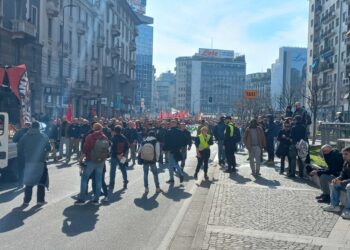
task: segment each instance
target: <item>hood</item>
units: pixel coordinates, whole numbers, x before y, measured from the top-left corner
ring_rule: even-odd
[[[28,134],[32,135],[36,134],[40,134],[40,130],[35,128],[30,128],[27,133]]]

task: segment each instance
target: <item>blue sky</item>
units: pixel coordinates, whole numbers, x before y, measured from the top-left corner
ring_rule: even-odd
[[[308,0],[303,0],[147,0],[147,15],[154,17],[154,64],[157,70],[157,75],[168,70],[174,71],[176,56],[191,56],[200,48],[210,48],[213,38],[213,48],[233,50],[238,53],[246,55],[247,65],[247,74],[266,70],[277,59],[279,47],[286,46],[306,47],[308,32]]]

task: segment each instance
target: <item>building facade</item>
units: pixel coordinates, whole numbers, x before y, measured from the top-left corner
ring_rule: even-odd
[[[258,95],[257,94],[257,98],[264,102],[265,104],[269,104],[271,101],[271,69],[267,69],[267,71],[266,72],[262,72],[249,74],[246,76],[245,89],[248,90],[256,90]]]
[[[136,74],[137,86],[135,92],[135,105],[136,109],[142,113],[145,111],[150,112],[154,111],[154,103],[152,103],[154,92],[153,94],[154,89],[152,85],[154,76],[153,73],[153,18],[146,16],[146,0],[128,0],[129,4],[135,12],[143,22],[143,24],[137,27],[138,32],[138,36],[136,40],[137,49],[136,52]]]
[[[72,104],[74,116],[89,116],[94,114],[106,116],[131,112],[133,106],[134,90],[136,86],[135,61],[136,42],[136,26],[142,23],[125,0],[42,0],[41,5],[42,11],[40,15],[41,30],[40,41],[43,46],[42,61],[42,80],[43,92],[41,97],[42,109],[45,113],[63,114],[68,103]]]
[[[350,41],[348,32],[350,23],[349,10],[349,1],[331,0],[326,1],[316,0],[310,0],[309,11],[309,25],[308,48],[307,85],[309,86],[308,95],[311,95],[310,87],[314,90],[313,95],[317,94],[318,119],[325,120],[335,120],[335,112],[343,112],[348,121],[350,117],[349,102],[349,97],[350,87],[349,83],[350,73]]]
[[[176,72],[177,76],[176,89],[176,104],[180,104],[177,109],[188,111],[195,113],[215,114],[220,113],[232,113],[233,107],[235,102],[242,99],[243,95],[246,72],[246,64],[244,56],[235,56],[234,51],[207,49],[199,49],[198,53],[189,58],[187,57],[177,58]],[[188,98],[191,101],[189,106],[187,102]]]
[[[10,1],[4,0],[0,0],[0,65],[4,66],[8,65],[9,66],[13,65],[26,64],[28,76],[30,83],[31,97],[31,106],[33,114],[39,114],[41,111],[40,97],[42,89],[41,82],[41,61],[42,47],[39,42],[40,26],[39,14],[41,10],[40,1],[38,0],[16,0]]]
[[[273,107],[278,110],[284,110],[286,106],[298,101],[304,103],[304,98],[306,94],[306,74],[307,52],[306,48],[283,47],[279,49],[279,57],[276,61],[272,66],[271,71],[271,102]]]
[[[176,76],[173,72],[168,71],[168,72],[160,74],[160,75],[156,80],[156,85],[158,97],[158,101],[157,108],[156,112],[164,111],[165,112],[171,112],[171,109],[175,107],[176,99],[175,101],[176,94],[175,96]]]

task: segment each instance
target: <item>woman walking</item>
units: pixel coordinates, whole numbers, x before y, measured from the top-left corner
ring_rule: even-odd
[[[208,132],[208,128],[206,127],[202,127],[198,136],[196,137],[195,142],[196,147],[197,151],[197,157],[198,161],[196,170],[194,176],[194,177],[197,181],[199,171],[203,164],[204,172],[204,177],[207,181],[209,179],[207,174],[208,170],[208,163],[210,156],[210,145],[213,145],[213,141],[212,137]]]

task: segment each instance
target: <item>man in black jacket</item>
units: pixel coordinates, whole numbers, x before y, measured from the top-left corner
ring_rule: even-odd
[[[184,169],[186,160],[187,158],[187,150],[190,151],[191,149],[192,144],[192,140],[191,133],[187,130],[185,122],[181,122],[180,125],[180,129],[183,133],[185,137],[186,145],[185,145],[181,148],[182,158],[181,165],[182,169]]]
[[[58,160],[57,155],[57,147],[56,147],[59,137],[59,129],[57,125],[57,121],[55,120],[51,120],[49,125],[47,126],[45,130],[45,134],[48,136],[52,151],[52,153],[54,161],[56,161]]]
[[[138,138],[138,134],[136,128],[136,124],[133,122],[129,122],[128,126],[129,127],[125,128],[124,134],[127,139],[129,144],[130,156],[130,161],[131,159],[133,163],[133,167],[136,163],[136,154]],[[129,162],[129,159],[128,160]]]
[[[344,162],[342,155],[338,150],[334,149],[329,145],[325,145],[321,147],[321,151],[327,164],[328,168],[326,169],[311,169],[310,164],[306,167],[308,171],[310,176],[318,176],[320,180],[320,184],[322,192],[323,193],[315,198],[321,203],[330,203],[330,194],[329,183],[335,178],[339,175],[342,169]]]
[[[81,135],[80,130],[80,126],[79,122],[77,118],[74,118],[72,124],[69,126],[68,131],[68,135],[70,139],[70,150],[68,160],[71,157],[72,153],[76,153],[77,155],[77,159],[80,155],[80,150],[79,150]]]
[[[170,129],[167,133],[166,137],[165,138],[164,151],[167,151],[169,163],[168,166],[170,178],[166,183],[170,184],[174,183],[174,168],[177,173],[178,174],[180,179],[180,183],[182,183],[184,178],[184,174],[182,168],[180,167],[178,162],[182,160],[181,149],[182,147],[186,145],[186,140],[184,134],[176,127],[178,126],[176,121],[172,120],[170,124]]]
[[[228,170],[227,168],[226,172],[230,173],[232,172],[236,172],[236,164],[235,153],[237,149],[237,145],[236,145],[241,139],[241,137],[239,129],[235,127],[230,116],[225,117],[225,122],[226,126],[224,132],[224,148],[227,161],[228,165]]]
[[[157,141],[158,141],[160,146],[159,163],[159,167],[162,168],[163,168],[164,161],[163,158],[163,151],[165,139],[167,132],[166,123],[164,122],[163,121],[160,125],[159,123],[155,130],[156,136]]]

